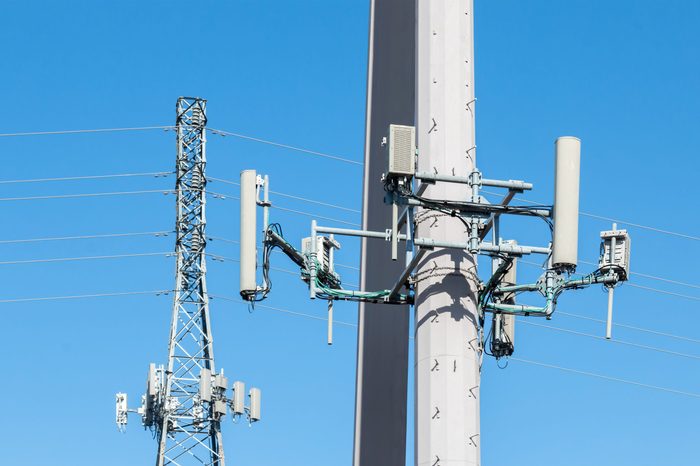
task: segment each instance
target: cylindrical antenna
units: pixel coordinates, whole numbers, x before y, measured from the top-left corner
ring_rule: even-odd
[[[555,190],[553,210],[554,231],[552,249],[552,264],[555,269],[574,271],[577,264],[579,201],[580,167],[580,141],[577,137],[565,136],[557,139],[555,143]]]
[[[257,245],[256,240],[257,223],[256,218],[257,194],[256,180],[257,176],[255,170],[243,170],[240,176],[240,293],[243,299],[248,300],[253,300],[257,289],[256,276],[257,255],[256,250]]]

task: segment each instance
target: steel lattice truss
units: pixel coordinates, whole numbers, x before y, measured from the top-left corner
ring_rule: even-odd
[[[177,102],[177,172],[176,192],[177,196],[176,249],[177,262],[175,295],[170,334],[168,365],[165,377],[163,405],[156,412],[155,424],[159,441],[157,466],[193,464],[225,466],[219,418],[210,404],[199,399],[200,374],[203,369],[215,370],[206,282],[205,245],[205,217],[206,115],[206,101],[198,98],[180,97]]]

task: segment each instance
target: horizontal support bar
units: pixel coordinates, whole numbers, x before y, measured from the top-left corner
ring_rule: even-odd
[[[517,191],[531,190],[534,185],[518,180],[502,180],[480,179],[480,186],[487,186],[505,188]],[[443,175],[426,172],[420,172],[415,174],[416,179],[432,182],[439,181],[462,184],[471,184],[470,178],[448,175]]]
[[[511,190],[518,191],[530,190],[534,187],[531,183],[527,183],[523,181],[517,180],[501,180],[481,179],[481,185],[484,186],[506,188]]]
[[[500,312],[508,314],[516,314],[521,315],[525,314],[530,315],[535,315],[546,316],[548,312],[548,307],[538,307],[526,305],[495,303],[489,303],[485,305],[485,309],[488,310]]]
[[[347,236],[362,237],[386,239],[388,238],[387,232],[380,232],[365,230],[355,230],[351,229],[316,226],[316,232],[320,233],[335,234],[343,236]],[[404,236],[404,240],[406,235],[399,235]]]
[[[430,200],[433,204],[438,203],[441,208],[454,210],[466,215],[487,218],[494,214],[533,216],[544,217],[550,217],[551,213],[549,209],[544,209],[530,208],[526,209],[522,208],[518,209],[513,207],[500,204],[472,203],[467,202],[435,200]],[[408,206],[423,207],[425,203],[417,199],[409,198],[404,201]]]
[[[481,242],[480,245],[480,252],[500,252],[514,254],[539,254],[548,255],[551,253],[551,249],[545,247],[525,246],[506,244],[494,245],[490,243]]]
[[[537,254],[543,254],[548,255],[551,251],[549,248],[508,244],[503,244],[495,246],[491,243],[487,243],[481,242],[479,248],[479,252],[485,253],[500,252],[520,255]],[[315,231],[318,233],[334,234],[344,236],[349,236],[373,238],[388,240],[391,237],[385,232],[380,232],[365,230],[358,230],[330,227],[316,226]],[[444,248],[464,250],[469,250],[468,243],[457,243],[447,242],[426,238],[415,238],[413,243],[419,246],[433,248],[437,247]],[[405,241],[407,237],[404,233],[397,235],[399,241]]]

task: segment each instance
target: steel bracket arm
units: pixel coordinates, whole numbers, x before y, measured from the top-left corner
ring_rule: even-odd
[[[300,252],[295,249],[286,241],[272,230],[267,230],[266,234],[267,242],[279,247],[295,264],[302,268],[306,268],[306,262],[304,256]]]
[[[393,286],[390,293],[387,298],[387,301],[392,301],[398,298],[401,289],[404,285],[408,278],[427,251],[431,249],[427,247],[423,247],[418,249],[409,263],[405,268]]]

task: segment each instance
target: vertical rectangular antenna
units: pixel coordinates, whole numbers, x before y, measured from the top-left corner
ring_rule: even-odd
[[[240,415],[245,413],[245,386],[244,382],[236,381],[233,385],[233,404],[232,409],[234,415]]]
[[[200,383],[199,390],[200,400],[203,401],[210,402],[212,390],[211,389],[211,370],[206,368],[202,368],[200,372]]]
[[[577,137],[565,136],[557,139],[555,143],[555,188],[553,212],[554,231],[552,249],[552,263],[554,268],[574,271],[577,264],[579,202],[580,167],[580,141]]]
[[[256,218],[257,196],[257,189],[256,182],[257,176],[255,170],[243,170],[240,177],[240,294],[244,300],[253,300],[257,289],[256,276],[257,255],[256,250],[257,245],[256,240],[257,223]]]
[[[249,410],[250,408],[250,421],[253,422],[261,420],[261,393],[260,389],[256,388],[251,388],[249,395],[250,399]]]

